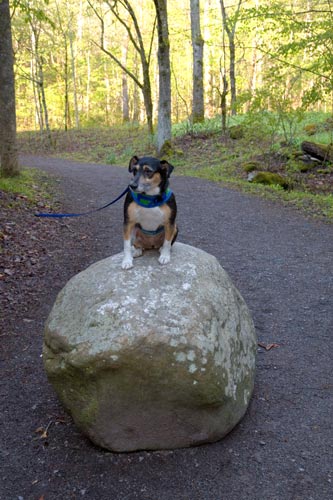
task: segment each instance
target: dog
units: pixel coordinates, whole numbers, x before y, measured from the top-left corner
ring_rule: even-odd
[[[131,179],[129,185],[129,191],[126,196],[124,204],[124,226],[123,230],[124,242],[124,253],[121,267],[126,270],[133,267],[133,258],[141,256],[146,249],[159,249],[160,253],[159,261],[161,265],[169,264],[170,260],[171,245],[175,242],[178,232],[176,223],[177,207],[174,194],[169,188],[169,178],[174,168],[171,164],[164,160],[160,160],[153,157],[144,157],[140,159],[135,155],[130,160],[128,169],[131,174]]]

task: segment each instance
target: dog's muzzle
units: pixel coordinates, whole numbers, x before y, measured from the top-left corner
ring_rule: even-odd
[[[139,184],[139,182],[141,174],[139,171],[131,181],[129,184],[130,187],[135,190],[136,189],[138,188]]]

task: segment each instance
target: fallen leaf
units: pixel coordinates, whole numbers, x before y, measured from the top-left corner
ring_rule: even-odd
[[[40,437],[40,439],[44,439],[48,438],[48,432],[49,428],[52,423],[52,421],[50,421],[46,428],[42,427],[37,428],[35,432],[39,434],[41,434]]]
[[[261,342],[258,342],[258,346],[262,347],[263,348],[267,351],[271,350],[271,349],[280,347],[280,344],[274,343],[265,344]]]

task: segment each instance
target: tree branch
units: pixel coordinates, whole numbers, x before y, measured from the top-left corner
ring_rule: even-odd
[[[96,9],[92,4],[90,0],[87,1],[91,7],[100,21],[101,25],[101,40],[99,45],[92,39],[92,43],[98,47],[116,63],[134,82],[138,85],[141,90],[143,89],[143,85],[133,73],[125,67],[117,57],[111,52],[105,48],[104,39],[105,27],[104,20],[102,16]],[[108,1],[109,8],[112,8]]]

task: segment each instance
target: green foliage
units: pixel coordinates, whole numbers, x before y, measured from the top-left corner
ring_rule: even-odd
[[[182,136],[186,134],[190,134],[194,136],[199,135],[203,133],[208,134],[220,133],[221,129],[221,116],[217,114],[214,118],[210,119],[205,119],[204,122],[192,124],[187,120],[179,123],[175,123],[172,128],[172,133],[174,137]]]
[[[251,102],[250,111],[247,120],[254,125],[259,125],[260,133],[265,132],[266,136],[270,136],[272,145],[275,143],[277,135],[282,133],[284,142],[288,145],[294,144],[299,125],[305,117],[305,111],[302,107],[294,108],[292,100],[281,87],[274,86],[274,81],[270,81],[270,87],[261,89],[255,94]],[[266,111],[273,108],[274,112]]]
[[[105,160],[107,164],[111,164],[112,165],[116,164],[116,158],[117,158],[115,153],[114,152],[110,152],[106,157],[106,159]]]
[[[10,3],[12,8],[15,12],[16,8],[23,16],[24,23],[27,23],[33,18],[41,22],[46,22],[55,29],[55,24],[47,14],[45,10],[49,4],[49,0],[42,0],[41,2],[37,2],[26,0],[12,0]],[[41,8],[39,5],[39,3],[45,4]]]
[[[42,1],[32,0],[13,0],[13,28],[17,83],[17,113],[19,130],[37,128],[39,99],[36,73],[31,75],[38,59],[43,62],[43,81],[51,128],[77,127],[77,118],[81,126],[115,125],[124,121],[122,112],[124,72],[99,49],[101,29],[100,21],[92,10],[73,0]],[[269,111],[279,115],[278,128],[283,130],[285,143],[293,143],[297,125],[303,110],[326,108],[331,106],[331,94],[333,87],[333,18],[329,0],[322,0],[314,10],[309,2],[287,2],[280,0],[256,2],[242,2],[242,8],[234,19],[235,6],[228,5],[228,22],[230,27],[237,21],[236,71],[238,100],[236,109],[238,113]],[[192,73],[190,25],[188,11],[177,0],[170,0],[168,4],[173,85],[172,108],[175,135],[188,134],[212,133],[220,130],[221,86],[221,67],[229,68],[229,59],[221,61],[222,21],[219,2],[210,2],[201,19],[205,43],[204,67],[208,70],[205,82],[206,117],[216,117],[216,121],[196,124],[191,123]],[[112,17],[104,1],[91,2],[104,20],[105,42],[119,59],[123,58],[127,68],[140,80],[137,55],[128,37],[134,28],[129,19],[129,32],[117,17]],[[143,42],[151,58],[151,69],[157,66],[156,55],[157,43],[156,36],[151,43],[151,33],[154,22],[154,8],[150,0],[130,3],[142,24]],[[131,121],[145,121],[142,91],[131,79],[127,78],[129,112]],[[155,71],[151,71],[151,81],[155,115],[158,101],[158,79]],[[40,46],[38,53],[32,48],[32,23]],[[121,18],[125,12],[121,2],[117,2]],[[275,125],[270,122],[270,134],[273,142]],[[230,113],[230,81],[227,106]]]

